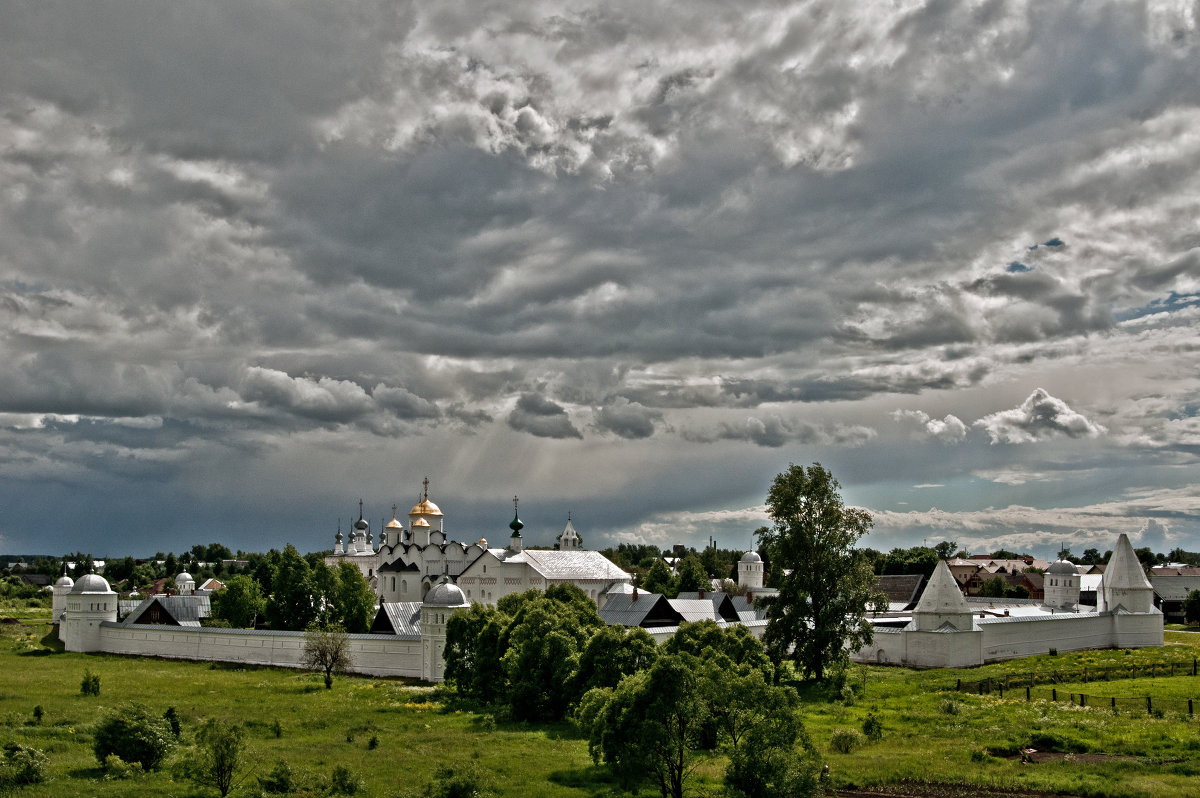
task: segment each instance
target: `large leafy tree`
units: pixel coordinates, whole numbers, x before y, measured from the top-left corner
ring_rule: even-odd
[[[498,610],[475,602],[466,612],[456,612],[447,620],[444,656],[446,681],[454,685],[461,694],[490,703],[499,698],[506,684],[505,674],[501,661],[503,650],[501,641],[510,618]]]
[[[288,544],[282,553],[272,578],[271,597],[267,611],[272,628],[287,630],[304,630],[318,620],[319,608],[316,598],[310,566],[292,544]]]
[[[699,556],[695,555],[690,555],[684,559],[679,569],[678,592],[695,592],[703,589],[711,590],[711,584],[706,570]]]
[[[258,583],[251,577],[243,575],[235,575],[225,583],[225,587],[213,596],[212,607],[212,615],[216,618],[226,620],[233,628],[246,628],[253,627],[264,612],[266,602]]]
[[[658,558],[653,563],[645,574],[642,581],[642,587],[646,592],[662,594],[669,598],[675,597],[678,592],[678,584],[665,560]]]
[[[606,626],[597,630],[588,641],[580,654],[577,668],[573,678],[575,702],[590,690],[596,688],[615,688],[624,677],[648,668],[658,656],[658,650],[654,640],[645,629],[637,627]]]
[[[357,567],[351,563],[341,562],[335,570],[336,578],[332,594],[326,596],[327,603],[332,606],[334,619],[350,633],[363,633],[367,632],[374,617],[376,597],[369,584]]]
[[[849,653],[872,640],[872,628],[866,617],[873,594],[874,577],[868,559],[854,546],[873,524],[868,512],[846,506],[840,497],[840,485],[830,472],[816,462],[809,468],[793,465],[775,477],[767,496],[767,510],[773,526],[759,529],[759,546],[768,552],[779,594],[762,598],[769,622],[763,639],[767,653],[776,663],[790,657],[805,676],[822,681],[831,665],[845,663]]]
[[[561,719],[574,698],[573,683],[580,652],[594,632],[604,626],[593,604],[582,591],[571,585],[557,585],[548,589],[544,595],[534,591],[526,592],[524,601],[514,614],[500,641],[504,650],[501,661],[507,683],[507,697],[515,719]]]

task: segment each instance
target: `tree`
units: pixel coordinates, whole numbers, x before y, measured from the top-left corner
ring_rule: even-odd
[[[1000,598],[1004,597],[1007,585],[1004,579],[998,575],[982,582],[979,587],[978,591],[978,595],[982,597],[989,597]]]
[[[139,764],[146,771],[156,769],[175,745],[175,739],[167,720],[150,712],[144,705],[131,703],[105,713],[93,733],[93,751],[100,764],[104,766],[108,757],[114,754],[127,764]]]
[[[729,761],[725,775],[727,793],[738,798],[798,798],[822,793],[818,780],[819,762],[799,717],[799,697],[791,687],[770,685],[760,672],[751,672],[744,676],[715,680],[716,693],[713,703],[714,715]]]
[[[237,575],[232,577],[225,583],[225,587],[212,597],[212,617],[227,621],[233,628],[253,628],[265,609],[266,602],[258,583],[253,578],[243,575]]]
[[[602,627],[595,632],[585,645],[579,657],[578,666],[574,675],[574,696],[573,703],[577,703],[589,690],[600,687],[615,688],[624,677],[648,668],[657,657],[658,651],[654,640],[646,630],[639,627],[627,628],[618,625]]]
[[[711,584],[707,573],[699,557],[695,555],[690,555],[684,559],[679,571],[678,592],[696,592],[700,590],[711,590]]]
[[[305,666],[312,670],[324,672],[324,680],[327,690],[332,687],[334,673],[344,673],[351,664],[348,635],[342,627],[334,625],[323,627],[312,625],[305,631],[304,652],[303,659]]]
[[[333,594],[326,597],[333,608],[334,619],[350,633],[367,633],[375,614],[375,605],[376,597],[369,584],[357,567],[349,562],[340,562],[336,571],[336,578]]]
[[[957,541],[942,541],[934,546],[933,549],[939,559],[950,559],[958,549]]]
[[[242,764],[244,736],[242,727],[211,717],[197,732],[197,741],[201,752],[192,775],[198,783],[214,787],[219,791],[221,796],[227,796],[233,786],[236,775]]]
[[[690,655],[661,655],[649,669],[625,678],[616,689],[599,688],[586,695],[580,716],[590,727],[589,750],[597,761],[603,760],[626,788],[651,780],[658,786],[663,798],[682,798],[685,781],[698,762],[697,753],[708,710],[700,677]]]
[[[775,663],[791,657],[805,676],[823,680],[828,666],[846,662],[850,652],[872,641],[872,628],[866,617],[873,593],[874,576],[865,557],[853,546],[872,527],[872,518],[866,511],[845,506],[838,492],[840,485],[830,472],[816,462],[808,469],[793,464],[774,479],[767,496],[767,511],[774,524],[760,532],[759,546],[768,552],[775,572],[779,594],[761,598],[768,615],[768,626],[764,636],[765,649]]]
[[[649,593],[660,593],[670,598],[677,594],[675,581],[668,565],[663,559],[657,557],[642,580],[642,588]]]
[[[520,720],[554,720],[563,717],[573,698],[572,683],[578,664],[579,653],[595,630],[604,626],[590,600],[572,585],[568,591],[555,586],[542,595],[533,594],[514,615],[502,638],[504,650],[501,660],[508,686],[507,697],[514,718]],[[587,606],[586,612],[577,600],[582,597]]]
[[[294,545],[288,544],[282,553],[272,578],[271,599],[266,609],[272,628],[284,630],[304,630],[317,621],[318,609],[313,587],[310,566],[299,554]]]
[[[510,618],[496,609],[474,602],[467,611],[452,614],[446,624],[446,643],[444,648],[445,678],[463,695],[489,703],[497,699],[506,688],[505,672],[501,663],[503,652],[501,641]]]
[[[1183,603],[1183,610],[1185,622],[1190,624],[1195,623],[1200,623],[1200,590],[1192,590],[1186,597]]]

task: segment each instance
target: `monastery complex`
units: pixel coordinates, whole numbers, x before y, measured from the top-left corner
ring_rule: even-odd
[[[602,618],[611,625],[642,626],[660,642],[673,634],[681,623],[710,619],[722,625],[742,624],[761,638],[768,621],[753,599],[766,594],[762,557],[748,551],[738,564],[739,584],[748,591],[744,597],[704,591],[672,599],[637,591],[630,576],[598,552],[586,550],[569,517],[554,550],[525,549],[521,532],[524,527],[515,510],[506,547],[491,547],[486,539],[463,543],[448,538],[441,509],[429,499],[427,479],[421,500],[409,511],[407,527],[395,516],[381,529],[378,549],[362,513],[345,541],[339,529],[328,564],[354,563],[378,596],[378,610],[369,634],[349,635],[352,671],[371,675],[411,677],[441,682],[446,621],[456,612],[477,603],[494,606],[502,596],[562,584],[574,584],[596,603]],[[1126,536],[1121,534],[1097,590],[1097,606],[1080,605],[1080,576],[1071,562],[1056,561],[1045,571],[1043,601],[965,598],[947,562],[941,560],[912,611],[889,611],[872,617],[875,641],[850,655],[854,661],[922,667],[962,667],[1048,652],[1098,648],[1162,646],[1164,616],[1153,604],[1154,593]],[[124,606],[103,576],[92,573],[73,581],[65,575],[55,583],[53,613],[67,650],[298,667],[303,666],[304,632],[202,627],[199,621],[207,612],[208,596],[197,595],[190,576],[182,574],[176,579],[178,597],[151,597],[135,606]]]

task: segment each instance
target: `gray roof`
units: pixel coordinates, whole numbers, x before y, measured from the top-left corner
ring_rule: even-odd
[[[384,602],[377,613],[376,620],[372,627],[372,633],[384,633],[382,627],[386,625],[398,637],[413,639],[419,639],[421,634],[420,625],[420,614],[421,602]]]
[[[900,605],[898,609],[909,609],[917,601],[921,588],[924,583],[924,576],[920,574],[904,574],[900,575],[883,575],[875,577],[875,587],[886,595],[889,601],[889,605],[894,604]]]
[[[1200,574],[1159,574],[1152,571],[1150,580],[1156,593],[1161,600],[1172,601],[1183,601],[1192,590],[1200,590]]]
[[[682,616],[683,621],[690,622],[705,620],[711,620],[716,621],[723,620],[709,599],[677,599],[668,600],[669,605]]]
[[[634,578],[623,571],[598,551],[563,551],[539,549],[526,549],[520,552],[509,549],[488,549],[488,553],[501,562],[524,563],[534,570],[545,580],[554,582],[581,581],[589,579],[606,582],[629,582]]]
[[[138,624],[153,604],[158,604],[166,614],[180,626],[200,627],[200,619],[210,617],[211,607],[209,596],[203,595],[169,596],[155,595],[146,598],[123,619],[122,625],[128,626]]]
[[[669,619],[668,623],[678,624],[683,618],[660,593],[645,593],[640,591],[636,594],[622,594],[610,595],[604,606],[598,612],[607,625],[619,625],[629,627],[642,626],[649,615]]]

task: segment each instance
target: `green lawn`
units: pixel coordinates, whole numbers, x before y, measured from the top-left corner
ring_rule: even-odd
[[[460,708],[432,688],[395,680],[342,677],[326,692],[319,676],[281,669],[216,667],[208,664],[49,652],[44,622],[0,623],[0,743],[16,741],[42,749],[49,757],[50,782],[20,790],[24,796],[200,796],[217,794],[172,777],[171,768],[122,781],[106,781],[92,756],[90,729],[104,708],[135,699],[161,713],[173,705],[184,723],[184,741],[205,718],[216,717],[244,724],[256,774],[264,775],[281,759],[302,775],[314,796],[336,765],[346,766],[364,779],[363,795],[415,796],[434,776],[437,765],[473,761],[492,773],[505,796],[597,796],[618,794],[569,725],[531,726],[496,724],[488,716]],[[1092,652],[1037,657],[963,671],[853,668],[850,681],[862,690],[853,701],[831,701],[815,688],[806,690],[806,723],[810,738],[829,764],[835,785],[866,787],[903,781],[961,785],[956,790],[967,795],[973,786],[1100,796],[1195,795],[1200,774],[1200,722],[1172,712],[1159,717],[1024,699],[1023,689],[980,696],[953,692],[956,680],[1037,671],[1046,673],[1174,659],[1187,662],[1200,651],[1191,633],[1169,633],[1166,649]],[[1102,695],[1200,698],[1200,676],[1057,684],[1061,691]],[[844,754],[831,751],[830,740],[837,729],[859,729],[870,711],[883,720],[883,737]],[[717,797],[724,760],[716,755],[702,762],[691,795]],[[1028,746],[1077,753],[1060,761],[1026,764],[1008,756]],[[82,697],[79,688],[85,669],[101,677],[100,697]],[[250,777],[235,794],[258,795],[257,781]],[[40,724],[33,723],[36,704],[44,709]]]

